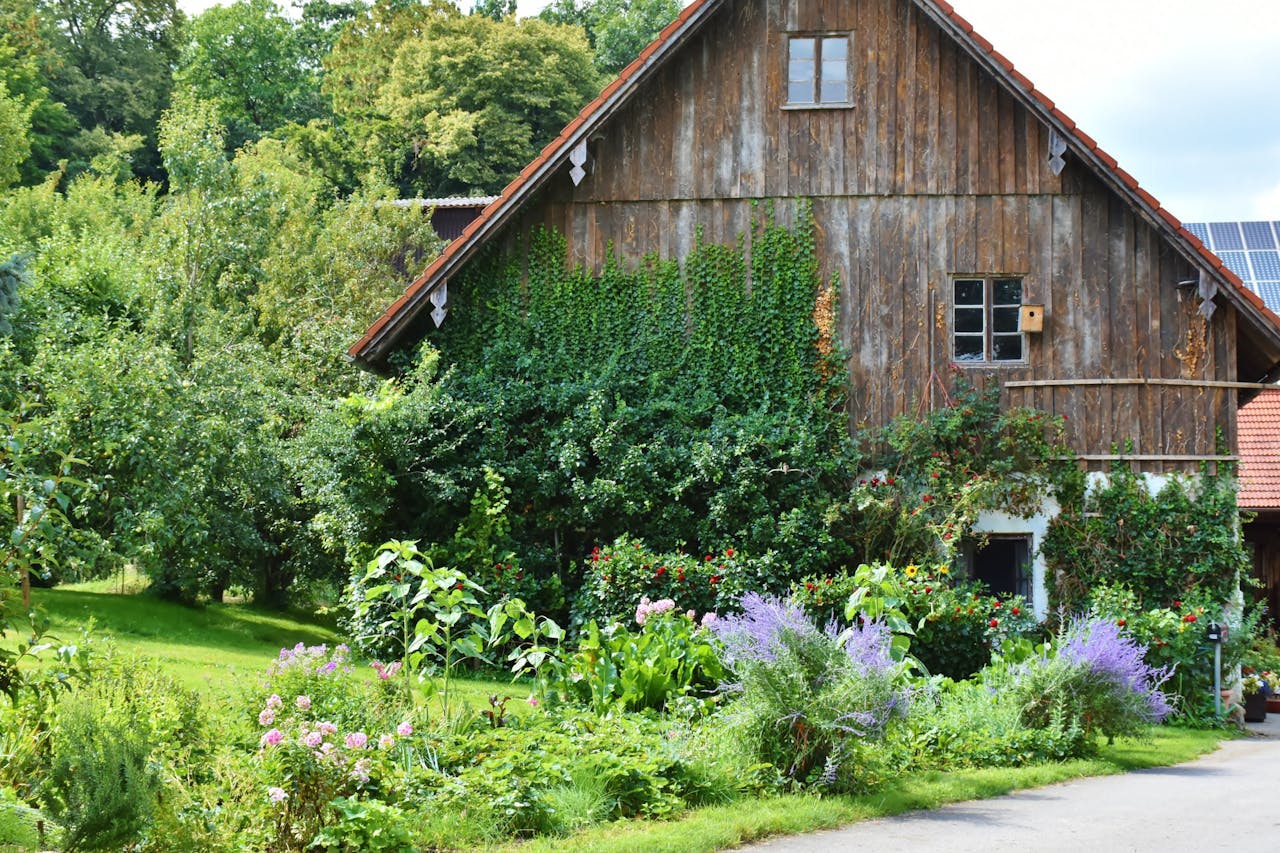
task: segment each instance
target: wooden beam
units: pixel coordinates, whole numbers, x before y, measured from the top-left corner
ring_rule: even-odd
[[[1066,460],[1091,461],[1149,461],[1172,462],[1235,462],[1240,460],[1240,456],[1226,455],[1177,455],[1155,454],[1081,454],[1059,457]]]
[[[1208,389],[1273,390],[1280,391],[1280,385],[1264,383],[1156,378],[1089,378],[1085,379],[1061,379],[1012,381],[1004,383],[1004,388],[1065,387],[1108,386],[1163,386]]]

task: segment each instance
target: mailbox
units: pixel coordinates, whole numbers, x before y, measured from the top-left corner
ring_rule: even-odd
[[[1206,626],[1205,633],[1205,637],[1206,641],[1214,644],[1226,642],[1229,631],[1227,625],[1215,622],[1211,622]]]

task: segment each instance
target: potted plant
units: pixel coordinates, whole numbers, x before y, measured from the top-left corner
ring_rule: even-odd
[[[1280,688],[1280,680],[1275,673],[1267,672],[1259,672],[1246,668],[1242,674],[1242,692],[1244,699],[1245,722],[1260,722],[1265,721],[1267,714],[1267,699]]]

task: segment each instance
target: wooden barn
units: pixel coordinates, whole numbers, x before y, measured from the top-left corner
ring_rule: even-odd
[[[1280,366],[1280,320],[1203,244],[943,0],[696,0],[467,227],[348,352],[353,361],[376,371],[394,350],[411,344],[448,315],[450,281],[492,240],[514,245],[539,224],[561,230],[569,240],[568,264],[600,269],[611,246],[625,261],[653,252],[677,260],[690,251],[699,228],[708,241],[731,243],[749,228],[754,203],[771,198],[784,223],[804,198],[812,203],[822,273],[842,286],[840,333],[850,355],[851,427],[881,425],[932,400],[937,377],[956,364],[978,385],[999,384],[1006,404],[1033,406],[1068,417],[1070,446],[1092,471],[1122,462],[1157,476],[1236,456],[1217,442],[1219,431],[1235,446],[1238,406]],[[1033,563],[1044,521],[988,517],[982,522],[1001,544],[996,561]],[[1038,608],[1044,608],[1042,565],[1028,573]]]

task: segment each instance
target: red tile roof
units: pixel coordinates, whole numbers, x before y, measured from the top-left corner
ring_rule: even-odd
[[[478,248],[568,156],[570,150],[616,110],[675,48],[696,32],[724,0],[693,0],[622,73],[562,131],[444,251],[370,327],[364,336],[347,351],[350,359],[370,365],[381,361],[427,300],[428,293],[473,255]],[[1280,318],[1207,248],[1089,136],[1078,130],[1077,126],[966,21],[947,0],[911,0],[1012,91],[1035,114],[1065,137],[1071,149],[1117,191],[1191,258],[1198,258],[1225,286],[1223,294],[1242,311],[1244,320],[1260,328],[1280,346]]]
[[[1238,506],[1247,509],[1280,509],[1280,386],[1274,391],[1264,391],[1239,410],[1238,441],[1241,462]]]

